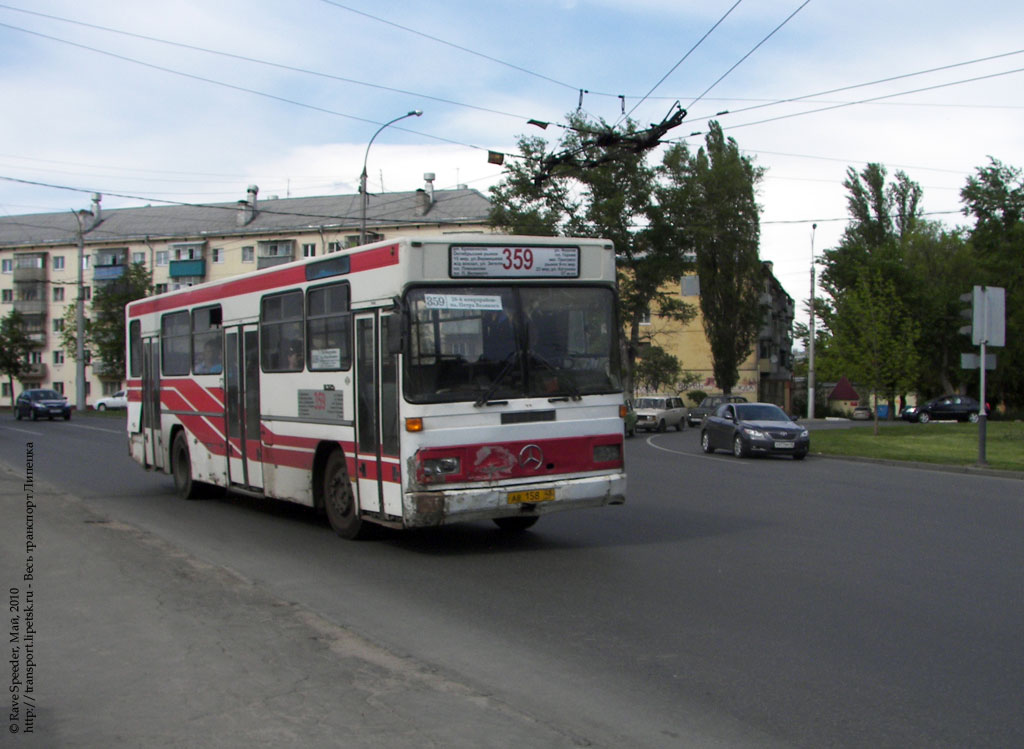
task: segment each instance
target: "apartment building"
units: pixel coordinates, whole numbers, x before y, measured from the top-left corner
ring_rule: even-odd
[[[30,369],[11,394],[8,381],[3,380],[0,406],[10,405],[21,388],[48,387],[66,395],[71,403],[77,403],[75,352],[63,350],[62,335],[66,310],[78,300],[78,263],[83,267],[82,291],[87,317],[93,290],[122,277],[129,263],[141,263],[152,270],[156,294],[308,257],[324,255],[359,243],[363,212],[360,194],[302,198],[260,198],[258,186],[250,186],[244,198],[234,203],[103,209],[100,195],[93,195],[91,210],[0,217],[0,318],[16,308],[23,316],[36,347],[30,355]],[[490,205],[485,195],[464,186],[435,192],[432,174],[426,174],[424,187],[415,191],[369,195],[365,207],[367,242],[402,235],[475,231],[490,232],[487,222]],[[86,405],[123,387],[125,374],[110,369],[86,355]]]
[[[776,403],[789,412],[792,405],[792,327],[795,310],[794,302],[773,274],[773,263],[762,262],[760,304],[762,312],[762,321],[753,352],[739,368],[739,381],[732,387],[732,393],[752,400]],[[698,313],[694,320],[685,325],[653,316],[643,324],[642,336],[678,358],[684,370],[698,375],[699,383],[696,388],[711,394],[720,394],[722,390],[714,377],[711,349],[704,330],[702,316],[699,311],[700,295],[700,277],[694,273],[681,278],[672,293],[678,293],[683,301],[697,308]]]

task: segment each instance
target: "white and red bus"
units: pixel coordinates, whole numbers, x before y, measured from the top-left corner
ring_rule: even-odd
[[[607,240],[465,234],[395,239],[294,262],[135,301],[128,306],[128,432],[131,455],[143,466],[172,474],[178,494],[189,499],[217,487],[324,508],[331,526],[343,537],[358,537],[374,523],[394,527],[430,526],[489,518],[506,530],[525,530],[550,511],[624,503],[623,406],[616,311],[614,249]]]

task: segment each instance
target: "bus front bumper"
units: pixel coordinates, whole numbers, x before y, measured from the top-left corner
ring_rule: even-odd
[[[564,510],[622,504],[626,501],[626,473],[612,474],[523,485],[483,487],[411,492],[406,495],[404,523],[405,527],[437,526],[451,523],[519,516],[536,516]],[[529,493],[526,498],[539,497],[539,501],[526,501],[522,498],[525,492]],[[553,499],[545,499],[552,491]]]

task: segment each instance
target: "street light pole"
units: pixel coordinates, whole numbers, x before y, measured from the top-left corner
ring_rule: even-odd
[[[365,244],[366,240],[366,217],[368,200],[367,191],[367,163],[369,151],[375,138],[387,127],[403,119],[414,116],[418,117],[422,115],[422,110],[412,110],[407,113],[388,122],[381,126],[374,134],[368,143],[364,157],[364,162],[360,180],[361,206],[360,239],[360,244]]]
[[[810,306],[809,329],[808,358],[808,421],[814,418],[816,389],[814,364],[815,346],[815,312],[814,308],[816,279],[815,272],[814,242],[816,227],[816,223],[812,225],[811,248],[810,284]]]

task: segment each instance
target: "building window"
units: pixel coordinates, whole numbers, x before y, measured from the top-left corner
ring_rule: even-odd
[[[640,325],[651,325],[651,313],[649,309],[643,313],[639,322]]]
[[[64,352],[61,350],[54,350],[53,353],[53,365],[62,365],[64,362]]]
[[[212,258],[212,262],[216,264],[223,263],[224,259],[224,248],[212,248],[211,252]]]
[[[316,247],[315,243],[302,243],[302,249],[303,257],[314,257],[316,254]]]
[[[65,322],[63,318],[54,318],[52,322],[53,332],[59,333],[64,331],[65,327]]]
[[[13,259],[2,259],[2,272],[5,274],[9,274],[13,272]]]
[[[327,253],[333,253],[337,252],[342,249],[341,243],[336,241],[332,242],[329,242],[327,248]]]
[[[91,300],[91,287],[87,286],[82,287],[83,291],[83,298],[86,302]]]
[[[65,290],[63,286],[54,286],[53,289],[53,301],[57,302],[64,301],[65,295]]]
[[[82,260],[82,269],[87,271],[90,267],[91,257],[88,255],[83,255]]]
[[[65,266],[65,260],[64,256],[53,256],[52,261],[53,266],[53,270],[64,270]]]
[[[61,380],[61,382],[53,382],[53,389],[58,393],[62,395],[66,394],[65,393],[64,384]]]
[[[203,257],[202,253],[203,243],[188,243],[186,244],[179,244],[171,246],[173,252],[174,260],[197,260]]]
[[[169,265],[169,252],[165,250],[161,250],[156,252],[156,266],[161,267]]]
[[[140,251],[132,252],[132,264],[145,264],[145,253]]]
[[[202,282],[203,281],[202,277],[194,276],[193,277],[183,276],[171,283],[170,288],[172,291],[193,286]]]
[[[13,303],[13,289],[2,289],[2,303]]]
[[[117,380],[113,381],[106,380],[101,383],[102,387],[102,396],[111,396],[118,392],[121,388],[121,381]]]
[[[0,390],[0,395],[5,398],[10,397],[11,393],[10,386],[8,382],[2,382],[2,390]]]
[[[42,364],[42,353],[39,351],[33,351],[29,353],[28,360],[30,364]]]
[[[154,287],[154,294],[162,294],[168,291],[168,283],[157,283]]]
[[[255,253],[253,246],[242,246],[242,263],[250,263],[254,262]]]

